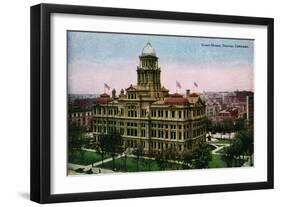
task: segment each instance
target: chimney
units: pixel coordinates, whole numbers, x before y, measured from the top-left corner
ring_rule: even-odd
[[[115,99],[116,97],[116,90],[114,88],[112,91],[112,98]]]
[[[189,97],[190,95],[190,89],[187,89],[186,92],[186,97]]]

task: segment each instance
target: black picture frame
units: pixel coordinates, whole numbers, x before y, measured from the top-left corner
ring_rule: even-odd
[[[270,18],[218,15],[160,11],[96,7],[48,4],[40,4],[31,7],[31,34],[30,38],[31,46],[31,150],[30,155],[31,165],[30,184],[31,200],[36,202],[43,203],[81,201],[111,199],[157,196],[203,193],[246,190],[265,189],[270,189],[274,187],[274,149],[273,145],[274,119],[274,83],[273,60],[274,28],[274,20]],[[50,142],[51,116],[50,112],[51,88],[50,82],[51,78],[50,67],[50,51],[51,53],[50,36],[51,28],[50,17],[52,13],[59,13],[123,17],[144,18],[187,21],[202,22],[228,23],[237,24],[260,25],[267,26],[267,61],[267,70],[268,78],[267,90],[268,94],[267,99],[267,111],[268,115],[267,120],[267,181],[263,182],[255,182],[231,184],[226,184],[195,186],[159,188],[114,191],[98,192],[91,192],[68,194],[51,194],[50,172],[51,168],[50,153],[51,144]]]

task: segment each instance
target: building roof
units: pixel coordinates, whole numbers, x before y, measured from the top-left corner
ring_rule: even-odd
[[[232,107],[234,108],[228,108],[219,112],[218,116],[223,117],[238,117],[238,108]]]
[[[69,104],[69,109],[72,110],[86,110],[91,109],[93,101],[93,99],[92,99],[86,98],[88,99],[76,99],[72,102],[74,103]]]
[[[188,99],[183,97],[181,94],[176,93],[174,94],[170,94],[170,96],[166,98],[164,98],[164,103],[167,104],[183,105],[185,105],[189,103]]]
[[[147,43],[143,49],[142,52],[141,56],[155,56],[156,58],[156,52],[154,48],[152,46],[150,42],[147,42]]]
[[[95,99],[95,102],[98,104],[105,104],[112,101],[113,100],[108,94],[104,93],[102,94],[98,97]]]

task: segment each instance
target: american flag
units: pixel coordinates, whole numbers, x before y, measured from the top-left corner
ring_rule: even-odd
[[[181,86],[180,82],[176,81],[176,86],[179,88],[181,88]]]
[[[195,81],[194,83],[194,86],[197,87],[198,87],[198,85]]]
[[[109,90],[110,90],[110,86],[108,84],[104,83],[104,87]]]

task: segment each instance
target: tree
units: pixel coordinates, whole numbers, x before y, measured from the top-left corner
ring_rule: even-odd
[[[196,170],[197,169],[207,168],[208,166],[209,161],[212,159],[211,152],[211,151],[207,144],[205,143],[200,143],[197,148],[194,149],[192,153],[193,155],[193,166]]]
[[[155,160],[156,161],[158,166],[159,166],[160,170],[165,170],[166,166],[166,157],[164,153],[164,151],[162,151],[156,155]]]
[[[172,168],[172,166],[176,166],[172,163],[171,162],[171,161],[180,159],[179,154],[177,154],[175,149],[173,147],[169,147],[169,148],[164,150],[164,154],[166,162],[166,167],[168,168]],[[177,167],[179,166],[177,165],[176,165]]]
[[[236,162],[238,161],[242,158],[244,161],[244,156],[247,155],[250,157],[250,161],[252,161],[252,156],[254,148],[253,141],[253,130],[251,129],[247,129],[249,130],[241,130],[235,134],[235,138],[232,143],[229,147],[225,148],[225,159],[229,161],[227,162],[232,164],[230,165],[233,166],[233,162],[234,162],[234,166],[238,166],[241,164]],[[253,164],[251,163],[250,163],[251,165]]]
[[[232,119],[226,119],[225,121],[224,119],[223,126],[223,130],[224,132],[229,134],[229,139],[230,137],[230,133],[234,131],[234,123]]]
[[[224,150],[225,153],[222,158],[224,159],[228,167],[232,167],[233,166],[233,162],[235,158],[235,154],[233,148],[229,146],[230,147],[226,147]]]
[[[235,134],[237,135],[235,136],[237,140],[240,140],[242,147],[242,152],[240,152],[244,155],[248,155],[250,158],[250,163],[252,166],[252,156],[254,152],[254,150],[253,129],[251,128],[247,130],[242,130]]]
[[[116,153],[118,153],[122,151],[122,136],[115,130],[113,130],[113,131],[107,134],[103,134],[101,135],[99,140],[99,144],[103,152],[107,152],[111,154],[112,160],[112,168],[114,171],[115,167],[115,157]]]
[[[107,140],[105,136],[107,135],[104,134],[100,134],[99,139],[99,141],[97,145],[98,146],[97,148],[97,152],[101,155],[102,159],[101,162],[102,160],[102,166],[103,168],[103,163],[104,157],[105,151],[106,153]]]
[[[75,125],[71,124],[70,124],[68,128],[68,145],[69,155],[72,156],[75,150],[76,152],[78,149],[81,155],[81,156],[83,160],[84,156],[85,151],[83,150],[82,149],[86,143],[85,135],[84,130],[84,129]]]
[[[133,152],[133,154],[137,156],[137,171],[139,171],[139,161],[140,157],[143,153],[143,147],[142,143],[138,143],[137,147]]]
[[[192,164],[193,156],[192,152],[188,150],[188,151],[183,152],[182,156],[183,168],[184,169],[188,169],[192,168]]]
[[[236,131],[240,131],[244,129],[245,129],[245,119],[243,118],[239,118],[235,120],[234,129]]]
[[[148,158],[143,160],[143,163],[148,170],[151,170],[151,159],[152,155],[148,152],[148,154],[146,154],[146,158],[147,156]]]
[[[244,148],[243,144],[241,140],[236,138],[233,142],[234,143],[230,146],[232,149],[234,157],[234,166],[236,167],[240,165],[239,162],[238,163],[236,162],[242,160],[241,159],[241,155],[243,155],[243,152]]]
[[[123,162],[124,170],[127,171],[127,152],[128,154],[127,149],[127,142],[125,142],[124,145],[124,153]]]

